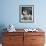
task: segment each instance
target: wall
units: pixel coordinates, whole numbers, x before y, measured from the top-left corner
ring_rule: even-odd
[[[45,22],[46,18],[46,12],[45,14],[46,10],[46,6],[45,3],[46,5],[46,0],[44,1],[45,0],[40,1],[42,0],[1,0],[1,9],[0,22],[0,26],[2,24],[6,26],[10,24],[12,24],[17,28],[27,28],[31,27],[29,28],[34,27],[38,27],[40,24],[41,27],[45,27],[46,29],[46,20]],[[34,5],[34,23],[20,23],[19,20],[19,5]]]

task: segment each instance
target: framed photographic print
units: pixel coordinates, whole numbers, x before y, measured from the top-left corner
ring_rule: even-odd
[[[27,23],[34,22],[34,5],[20,5],[19,8],[19,21],[23,23]]]

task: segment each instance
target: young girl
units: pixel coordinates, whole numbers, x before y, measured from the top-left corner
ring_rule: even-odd
[[[26,8],[22,10],[22,15],[21,16],[22,20],[32,20],[32,15],[29,13],[32,12],[28,9]]]

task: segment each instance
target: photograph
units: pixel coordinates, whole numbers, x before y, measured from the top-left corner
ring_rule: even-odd
[[[34,20],[34,5],[20,5],[19,10],[19,21],[22,22],[28,22],[26,23],[30,22],[33,22]]]

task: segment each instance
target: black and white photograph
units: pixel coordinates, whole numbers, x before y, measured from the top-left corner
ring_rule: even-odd
[[[34,22],[34,5],[20,5],[19,10],[19,21],[22,22],[28,22],[26,23],[30,22]]]

